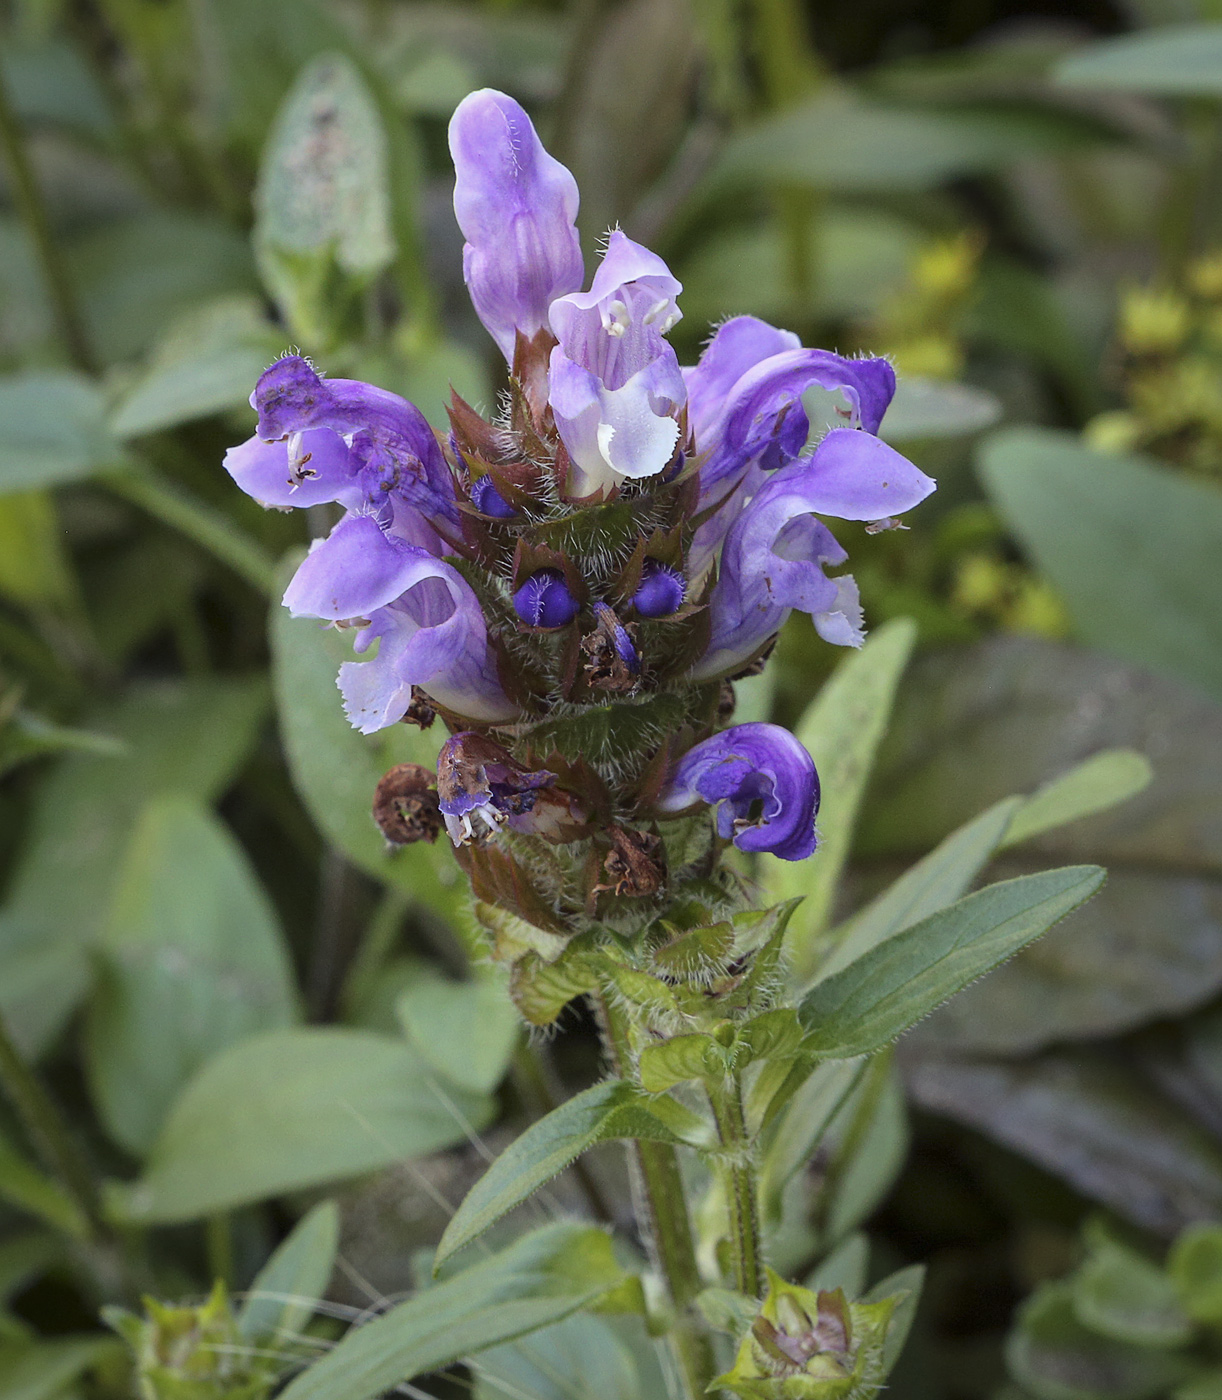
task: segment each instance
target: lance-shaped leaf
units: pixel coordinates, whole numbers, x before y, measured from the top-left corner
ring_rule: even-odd
[[[440,1241],[435,1258],[437,1266],[480,1235],[486,1229],[572,1163],[577,1157],[599,1142],[630,1137],[676,1144],[684,1131],[673,1115],[686,1112],[674,1101],[650,1100],[624,1081],[606,1080],[578,1094],[532,1125],[497,1158],[464,1199]],[[694,1128],[699,1123],[692,1114]]]
[[[291,1341],[310,1319],[331,1278],[339,1241],[339,1213],[334,1201],[322,1201],[305,1215],[271,1256],[251,1284],[238,1317],[238,1324],[243,1337],[253,1342],[262,1338]]]
[[[799,1014],[809,1033],[805,1046],[822,1058],[846,1058],[871,1052],[887,1044],[957,992],[1038,937],[1091,896],[1101,886],[1106,873],[1098,866],[1073,866],[994,884],[905,930],[813,988],[800,1005]]]
[[[418,1375],[449,1365],[464,1357],[555,1323],[617,1288],[626,1277],[614,1260],[611,1238],[600,1230],[556,1223],[525,1235],[509,1248],[439,1284],[422,1291],[374,1321],[351,1331],[337,1347],[308,1369],[283,1392],[283,1400],[368,1400]]]
[[[764,1155],[761,1176],[761,1195],[765,1213],[770,1220],[779,1219],[782,1191],[787,1182],[809,1162],[830,1124],[858,1083],[866,1067],[864,1058],[821,1063],[809,1074],[793,1096]]]
[[[773,902],[804,896],[804,901],[790,922],[787,938],[797,982],[805,981],[817,964],[839,877],[849,852],[856,815],[893,702],[896,688],[913,646],[916,628],[906,619],[897,619],[878,629],[860,652],[843,661],[794,731],[814,759],[822,788],[819,853],[816,860],[797,863],[768,858],[762,867],[766,897]]]

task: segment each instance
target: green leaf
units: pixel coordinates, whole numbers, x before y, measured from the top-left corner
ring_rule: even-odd
[[[882,106],[840,96],[821,96],[744,131],[726,145],[712,179],[758,183],[782,180],[842,191],[923,190],[958,175],[992,169],[1037,153],[1068,151],[1108,141],[1110,134],[1099,124],[1048,111],[993,111],[960,106],[939,110]]]
[[[651,1110],[650,1100],[624,1081],[606,1080],[578,1094],[526,1129],[492,1164],[463,1200],[438,1245],[434,1266],[438,1266],[599,1142],[628,1137],[675,1144],[679,1139]]]
[[[1047,831],[1116,806],[1145,789],[1153,778],[1153,768],[1145,756],[1131,749],[1112,749],[1097,754],[1050,781],[1025,800],[1010,822],[1002,844],[1008,848]]]
[[[225,410],[245,408],[253,386],[264,369],[284,348],[283,335],[270,327],[256,297],[236,295],[193,308],[176,319],[161,336],[145,371],[129,388],[111,414],[108,428],[118,438],[130,438],[161,430]]]
[[[326,343],[332,332],[333,269],[352,282],[352,291],[366,284],[394,260],[387,143],[377,106],[356,66],[341,52],[317,55],[299,76],[278,114],[266,148],[256,195],[255,245],[264,278],[291,325],[311,343]]]
[[[898,1361],[915,1319],[925,1281],[926,1266],[918,1264],[901,1269],[882,1280],[863,1295],[862,1301],[869,1303],[878,1302],[885,1298],[903,1294],[896,1306],[888,1326],[884,1350],[884,1368],[888,1374]]]
[[[1064,1280],[1040,1286],[1020,1309],[1016,1326],[1007,1340],[1005,1354],[1009,1374],[1039,1400],[1153,1400],[1186,1376],[1192,1365],[1186,1358],[1164,1351],[1132,1345],[1101,1337],[1082,1326],[1075,1315],[1071,1285]]]
[[[638,1073],[641,1085],[649,1093],[659,1093],[679,1083],[724,1074],[725,1060],[716,1041],[707,1033],[699,1032],[675,1036],[644,1047],[639,1056]]]
[[[489,1100],[437,1083],[407,1044],[369,1033],[331,1028],[273,1030],[244,1040],[221,1052],[202,1068],[175,1103],[138,1181],[117,1191],[116,1208],[128,1219],[150,1224],[183,1221],[280,1194],[378,1170],[406,1157],[420,1156],[457,1142],[486,1124],[493,1110]]]
[[[1084,641],[1155,671],[1184,679],[1222,699],[1222,590],[1215,565],[1217,540],[1222,537],[1222,493],[1144,459],[1109,455],[1082,447],[1073,435],[1049,430],[1010,428],[992,436],[981,449],[980,473],[990,495],[1035,562],[1062,594]],[[1091,521],[1088,532],[1078,528],[1082,519]]]
[[[8,1400],[56,1400],[70,1384],[104,1357],[119,1350],[120,1344],[111,1337],[83,1335],[59,1338],[51,1341],[0,1343],[0,1393]]]
[[[340,1212],[333,1201],[322,1201],[301,1218],[249,1285],[237,1321],[242,1336],[253,1343],[268,1341],[276,1344],[294,1340],[313,1316],[318,1299],[323,1298],[334,1267],[339,1242]]]
[[[864,1058],[824,1062],[809,1073],[790,1101],[764,1154],[761,1173],[760,1192],[764,1210],[769,1219],[779,1219],[782,1191],[788,1182],[809,1163],[828,1127],[860,1081],[867,1063]]]
[[[1060,63],[1054,71],[1054,80],[1070,86],[1144,93],[1161,96],[1222,97],[1222,23],[1166,24],[1137,33],[1101,39],[1079,50]]]
[[[802,1001],[798,1012],[808,1031],[806,1048],[824,1058],[845,1058],[874,1051],[890,1042],[947,999],[1041,935],[1100,888],[1106,873],[1097,866],[1076,866],[1023,877],[987,887],[898,934],[815,987]]]
[[[993,426],[1001,416],[1003,406],[994,394],[974,386],[912,376],[900,376],[895,396],[888,408],[880,434],[888,443],[965,436]]]
[[[6,1236],[0,1243],[0,1318],[5,1306],[51,1266],[62,1258],[64,1253],[63,1242],[45,1231]]]
[[[801,719],[794,733],[813,756],[822,786],[820,849],[810,861],[795,863],[767,857],[763,867],[764,898],[770,903],[805,896],[790,923],[786,942],[791,955],[793,980],[802,983],[817,964],[839,877],[849,853],[857,810],[890,712],[899,680],[915,642],[916,628],[908,619],[895,619],[876,630],[859,653],[845,658]]]
[[[266,709],[266,690],[259,680],[199,680],[135,685],[123,699],[85,714],[88,730],[113,737],[121,748],[119,754],[75,754],[61,761],[41,785],[26,827],[24,851],[12,879],[8,900],[0,914],[0,1005],[24,1049],[36,1052],[50,1041],[80,999],[92,976],[89,954],[102,932],[125,848],[137,816],[152,796],[174,793],[209,802],[225,790],[253,744]]]
[[[70,371],[29,371],[0,377],[0,494],[43,488],[79,480],[122,461],[122,451],[104,429],[104,397],[95,383],[84,376]]]
[[[1182,1305],[1190,1317],[1199,1322],[1211,1325],[1222,1323],[1222,1226],[1202,1222],[1193,1224],[1181,1234],[1172,1247],[1168,1260],[1168,1271]]]
[[[145,208],[133,216],[107,220],[71,242],[65,250],[74,285],[79,288],[91,343],[106,363],[128,359],[143,353],[173,318],[201,302],[224,294],[258,291],[249,241],[243,230],[221,216],[177,210]]]
[[[1222,783],[1222,709],[1186,688],[1080,648],[1031,639],[996,638],[976,647],[923,655],[914,665],[895,711],[857,843],[863,862],[912,858],[933,846],[986,805],[1014,792],[1038,788],[1072,765],[1110,748],[1131,747],[1148,756],[1154,767],[1153,781],[1119,808],[1032,837],[998,862],[996,878],[1044,866],[1091,862],[1107,867],[1110,879],[1099,895],[1057,929],[922,1023],[912,1034],[925,1045],[1013,1056],[1061,1041],[1118,1033],[1199,1007],[1222,990],[1222,830],[1213,817]]]
[[[818,982],[830,977],[904,929],[936,913],[961,898],[1000,845],[1022,805],[1022,799],[1011,798],[994,805],[971,822],[955,831],[831,935],[832,950],[815,975]]]
[[[1086,1259],[1070,1279],[1074,1310],[1079,1321],[1091,1331],[1124,1342],[1153,1347],[1179,1347],[1192,1340],[1192,1323],[1179,1303],[1173,1282],[1163,1270],[1130,1248],[1104,1237],[1093,1240]]]
[[[552,1400],[641,1400],[641,1381],[633,1354],[605,1319],[578,1312],[560,1323],[522,1339],[481,1353],[469,1364],[476,1378],[474,1400]]]
[[[379,880],[397,885],[460,930],[466,926],[467,885],[445,841],[434,847],[422,842],[390,851],[371,814],[374,792],[381,776],[396,762],[413,761],[433,768],[443,737],[438,724],[426,732],[402,724],[370,737],[356,732],[345,717],[336,683],[340,664],[353,658],[350,637],[308,618],[292,619],[285,608],[273,606],[270,621],[273,674],[281,732],[295,786],[323,834],[351,860]],[[278,584],[278,597],[301,556],[296,554],[284,562]]]
[[[86,1032],[86,1069],[98,1113],[113,1139],[139,1158],[148,1152],[173,1101],[191,1076],[218,1051],[258,1031],[283,1027],[295,1020],[292,970],[273,909],[241,849],[224,826],[194,799],[173,795],[152,800],[138,822],[122,864],[101,947],[104,973],[90,1006]]]
[[[429,1065],[464,1088],[485,1093],[496,1090],[508,1068],[521,1035],[521,1019],[508,993],[507,976],[500,967],[480,967],[469,982],[457,982],[424,967],[395,1002],[396,1015],[411,1045]]]
[[[73,604],[77,600],[76,584],[63,542],[63,529],[50,492],[41,490],[0,495],[0,594],[21,605],[49,605],[62,608]]]
[[[847,1236],[833,1251],[820,1261],[803,1282],[803,1286],[813,1291],[833,1291],[842,1288],[848,1299],[857,1299],[863,1290],[868,1276],[870,1247],[868,1236],[863,1232],[859,1231]]]
[[[409,1299],[374,1321],[349,1333],[333,1350],[299,1376],[283,1393],[283,1400],[367,1400],[421,1373],[440,1369],[460,1359],[556,1323],[619,1286],[625,1277],[614,1259],[610,1237],[598,1230],[570,1224],[554,1224],[529,1233],[505,1250]]]
[[[76,1202],[63,1191],[61,1187],[33,1166],[6,1141],[0,1137],[0,1200],[42,1220],[60,1232],[78,1238],[84,1238],[88,1233],[88,1223]]]

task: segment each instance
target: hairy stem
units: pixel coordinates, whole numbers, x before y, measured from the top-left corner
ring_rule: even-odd
[[[664,1143],[632,1141],[633,1176],[642,1231],[656,1265],[665,1279],[676,1316],[669,1337],[690,1400],[700,1400],[717,1370],[710,1342],[691,1306],[704,1285],[699,1274],[685,1188],[674,1148]],[[625,1018],[604,996],[594,999],[607,1057],[617,1072],[624,1075],[632,1065]]]
[[[45,203],[28,157],[23,134],[12,106],[6,84],[0,74],[0,143],[10,174],[14,201],[30,235],[42,272],[58,334],[69,357],[78,368],[89,373],[95,372],[97,367],[71,280],[52,231]]]
[[[760,1242],[760,1221],[756,1172],[743,1111],[741,1085],[736,1075],[722,1087],[710,1090],[709,1095],[723,1149],[721,1164],[729,1221],[729,1236],[736,1289],[749,1296],[758,1297],[762,1291],[763,1275]]]

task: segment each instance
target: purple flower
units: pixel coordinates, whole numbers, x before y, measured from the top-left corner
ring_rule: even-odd
[[[492,722],[510,719],[517,713],[500,686],[478,599],[459,572],[427,551],[389,536],[370,516],[348,515],[324,541],[317,541],[287,588],[283,601],[292,613],[359,625],[355,648],[362,654],[378,639],[380,647],[374,660],[341,665],[338,682],[350,722],[365,734],[401,720],[411,702],[413,685],[419,686],[440,705],[473,721]]]
[[[500,744],[474,732],[462,732],[448,739],[438,755],[438,797],[447,830],[455,846],[484,840],[505,824],[519,831],[533,831],[550,820],[543,812],[535,814],[543,791],[556,782],[556,774],[541,770],[532,771],[517,763]],[[559,802],[567,810],[568,804],[556,794],[548,794],[547,807]]]
[[[560,344],[552,352],[549,370],[549,397],[558,430],[573,464],[567,494],[579,500],[628,480],[661,474],[674,456],[680,433],[676,415],[686,398],[686,390],[675,352],[663,337],[680,316],[675,299],[681,288],[661,259],[616,230],[610,234],[607,250],[588,292],[566,295],[551,304],[550,325]]]
[[[785,729],[768,723],[749,723],[728,729],[696,745],[680,759],[658,802],[661,812],[680,813],[700,802],[716,805],[715,821],[718,834],[745,852],[767,851],[785,860],[804,860],[816,847],[815,819],[819,804],[819,783],[813,760],[799,741]]]
[[[934,489],[934,482],[880,439],[854,429],[833,429],[810,457],[799,459],[766,480],[740,514],[725,539],[717,582],[710,600],[711,638],[705,655],[693,670],[693,679],[704,680],[734,673],[762,649],[795,608],[810,614],[824,639],[839,645],[861,645],[861,615],[856,586],[851,577],[827,578],[824,567],[845,562],[847,555],[815,513],[857,520],[873,520],[900,514],[916,505]]]
[[[463,273],[477,314],[511,364],[518,330],[528,338],[548,325],[548,308],[555,299],[581,287],[584,264],[574,223],[579,201],[577,185],[569,171],[545,152],[527,115],[516,101],[501,93],[485,88],[466,97],[454,113],[448,134],[456,175],[454,209],[465,240]]]
[[[434,433],[416,406],[394,394],[355,380],[324,380],[302,356],[286,356],[271,366],[260,378],[250,401],[259,414],[258,435],[226,454],[225,465],[239,486],[264,504],[279,507],[337,502],[350,509],[375,514],[383,524],[414,540],[426,520],[457,530],[459,517],[452,478]]]
[[[572,621],[579,611],[579,604],[566,583],[562,572],[557,569],[542,569],[530,576],[513,594],[512,601],[518,616],[530,627],[547,629],[563,627]]]
[[[647,558],[642,567],[641,579],[631,601],[640,616],[650,618],[669,616],[677,611],[682,604],[685,593],[685,584],[682,572],[666,565],[655,559]]]
[[[503,496],[490,475],[484,475],[473,480],[470,485],[469,492],[471,503],[477,511],[497,519],[512,519],[517,515],[517,511]]]

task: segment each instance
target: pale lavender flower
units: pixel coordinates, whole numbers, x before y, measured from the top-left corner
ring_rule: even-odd
[[[814,762],[802,744],[787,730],[769,723],[750,723],[732,727],[694,746],[679,760],[660,796],[659,809],[667,813],[680,813],[700,802],[716,806],[714,818],[718,834],[746,852],[767,851],[785,860],[803,860],[815,850],[816,842],[815,820],[821,795]]]
[[[557,427],[574,466],[566,488],[570,497],[583,498],[626,481],[659,475],[673,459],[680,435],[677,414],[687,396],[675,351],[663,337],[681,316],[675,300],[681,288],[661,259],[616,230],[610,234],[607,250],[588,292],[570,294],[552,302],[549,324],[559,343],[550,356],[549,397]]]

